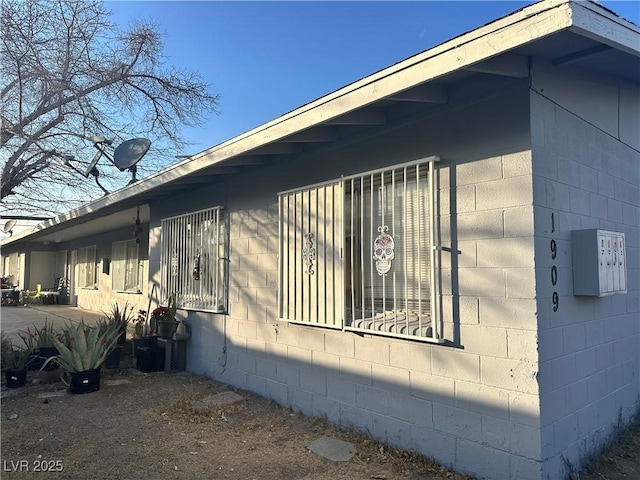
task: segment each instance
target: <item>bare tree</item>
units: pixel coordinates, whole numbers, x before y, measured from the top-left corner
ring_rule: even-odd
[[[123,31],[109,21],[110,14],[99,0],[1,0],[1,15],[0,85],[1,91],[0,158],[2,169],[0,200],[4,211],[32,213],[59,213],[103,195],[96,185],[64,165],[65,155],[74,155],[81,163],[77,165],[82,172],[95,153],[90,139],[94,134],[115,140],[113,146],[128,138],[144,137],[152,140],[152,148],[138,170],[142,176],[165,165],[185,146],[179,134],[180,126],[202,125],[208,114],[217,112],[218,96],[208,92],[208,85],[197,75],[164,65],[162,37],[155,24],[135,23]],[[110,179],[117,170],[107,167],[100,169],[100,179],[113,189],[123,185],[130,179],[125,175]]]

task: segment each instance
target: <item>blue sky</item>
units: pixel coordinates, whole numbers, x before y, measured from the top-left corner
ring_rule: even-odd
[[[187,139],[194,143],[184,154],[196,153],[242,133],[341,87],[408,57],[512,12],[532,2],[512,1],[487,1],[335,2],[299,2],[135,1],[108,1],[105,6],[113,11],[113,22],[126,26],[133,19],[152,20],[166,36],[164,54],[173,66],[197,72],[211,85],[211,92],[220,94],[220,114],[212,116],[203,128],[184,130]],[[640,1],[603,1],[600,3],[624,17],[640,25]]]

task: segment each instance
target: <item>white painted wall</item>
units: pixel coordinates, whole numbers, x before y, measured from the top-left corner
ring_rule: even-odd
[[[32,251],[30,258],[30,269],[29,276],[30,282],[28,286],[29,290],[35,290],[37,284],[41,284],[42,288],[53,288],[55,283],[55,261],[56,255],[54,252],[42,251]]]
[[[63,246],[71,251],[77,252],[77,248],[87,246],[95,245],[97,253],[97,288],[81,288],[74,284],[73,295],[78,307],[100,312],[109,312],[116,302],[121,308],[126,304],[133,309],[134,317],[139,309],[147,310],[150,292],[146,279],[150,278],[148,255],[148,243],[146,239],[146,232],[147,224],[142,224],[144,230],[139,248],[139,262],[141,266],[141,281],[142,293],[119,292],[112,289],[112,280],[110,267],[107,274],[103,267],[105,259],[111,260],[113,242],[131,239],[131,229],[127,228],[122,230],[84,238]],[[76,279],[79,266],[75,265],[72,278]],[[68,260],[71,261],[71,254]]]
[[[636,411],[640,394],[639,376],[640,266],[640,164],[638,120],[640,116],[639,89],[604,78],[537,63],[533,73],[531,100],[536,269],[536,281],[539,334],[542,457],[545,461],[544,478],[562,478],[572,468],[577,469],[613,435]],[[625,233],[627,245],[628,293],[599,298],[573,296],[571,230],[601,228]],[[551,259],[550,240],[557,242],[558,256]],[[551,285],[551,269],[555,266],[558,273],[556,286]],[[552,292],[557,292],[559,300],[557,311],[553,310]]]

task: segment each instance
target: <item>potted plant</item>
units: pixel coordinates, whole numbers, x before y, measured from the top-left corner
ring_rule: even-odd
[[[129,323],[133,322],[133,311],[134,307],[128,305],[127,301],[122,309],[121,309],[116,301],[109,313],[105,312],[106,323],[113,325],[119,329],[121,333],[121,336],[118,341],[118,344],[123,344],[126,340],[127,331]]]
[[[134,359],[137,358],[137,349],[143,347],[149,347],[150,340],[150,336],[154,335],[155,331],[147,323],[147,311],[140,309],[134,323],[134,335],[132,341],[132,354]]]
[[[104,330],[109,328],[113,328],[120,332],[118,336],[118,343],[111,348],[104,363],[106,368],[115,368],[119,367],[122,349],[122,345],[126,340],[127,330],[129,323],[133,321],[133,306],[130,307],[127,301],[121,309],[116,301],[109,313],[105,312],[105,319],[98,323],[98,327]]]
[[[16,347],[2,332],[2,353],[1,357],[2,367],[5,371],[6,386],[9,388],[17,388],[26,385],[27,367],[32,351],[25,347]]]
[[[177,307],[176,299],[177,295],[175,292],[170,295],[166,306],[158,306],[152,313],[152,318],[157,322],[158,332],[161,338],[166,339],[172,338],[173,334],[174,334],[178,323],[175,318]]]
[[[27,364],[27,369],[33,371],[40,370],[43,364],[43,359],[39,355],[37,349],[37,332],[31,332],[28,327],[27,332],[22,332],[18,333],[23,342],[24,346],[30,353],[30,355]],[[4,349],[4,343],[3,346]]]
[[[53,323],[46,320],[44,324],[40,329],[36,329],[36,339],[38,356],[41,357],[44,363],[47,359],[57,355],[58,351],[55,346],[54,341],[56,334],[54,330]],[[43,368],[47,370],[55,370],[58,365],[53,362],[48,362],[46,369],[43,362]]]
[[[45,363],[56,361],[64,371],[70,375],[69,390],[73,393],[87,393],[99,390],[100,384],[100,369],[112,347],[118,342],[121,332],[114,324],[101,327],[91,327],[82,321],[68,324],[63,329],[63,334],[61,338],[54,338],[54,342],[59,354],[48,359]]]

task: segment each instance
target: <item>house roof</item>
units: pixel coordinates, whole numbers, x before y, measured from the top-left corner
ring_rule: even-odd
[[[326,148],[394,128],[418,114],[425,115],[448,103],[451,86],[475,75],[492,75],[524,79],[529,76],[530,57],[547,59],[556,68],[580,68],[628,80],[636,85],[640,83],[640,28],[598,4],[590,1],[545,0],[526,7],[354,82],[242,134],[201,152],[91,203],[41,223],[32,229],[3,240],[2,245],[20,242],[58,242],[130,225],[137,207],[162,197],[179,194],[276,159],[292,157],[311,150]],[[148,220],[149,208],[142,208],[141,221]]]

